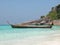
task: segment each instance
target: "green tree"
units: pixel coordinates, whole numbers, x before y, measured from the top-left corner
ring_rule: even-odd
[[[56,5],[57,17],[59,20],[60,18],[60,3],[57,7]]]
[[[46,16],[42,16],[39,18],[44,18]]]
[[[53,10],[49,12],[47,16],[49,16],[51,20],[53,20],[57,19],[57,14],[55,10]]]

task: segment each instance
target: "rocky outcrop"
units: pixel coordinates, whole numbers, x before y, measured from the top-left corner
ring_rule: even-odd
[[[53,24],[55,25],[59,25],[60,27],[60,20],[53,20]]]

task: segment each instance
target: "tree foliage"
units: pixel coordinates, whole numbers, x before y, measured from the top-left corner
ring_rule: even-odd
[[[60,3],[57,7],[56,5],[57,17],[59,20],[60,18]]]
[[[57,6],[53,8],[52,9],[48,14],[47,16],[49,16],[52,20],[59,19],[60,19],[60,5]]]

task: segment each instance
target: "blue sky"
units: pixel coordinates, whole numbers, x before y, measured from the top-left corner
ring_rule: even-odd
[[[0,24],[7,24],[6,20],[7,22],[7,20],[11,23],[13,24],[18,23],[19,23],[32,20],[39,19],[39,18],[41,15],[45,15],[48,14],[48,13],[51,9],[53,7],[59,4],[60,4],[60,0],[0,0]]]

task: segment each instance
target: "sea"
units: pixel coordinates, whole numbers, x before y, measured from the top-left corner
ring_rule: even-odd
[[[60,26],[54,26],[51,28],[13,28],[9,25],[1,25],[0,28],[0,45],[60,45]]]

